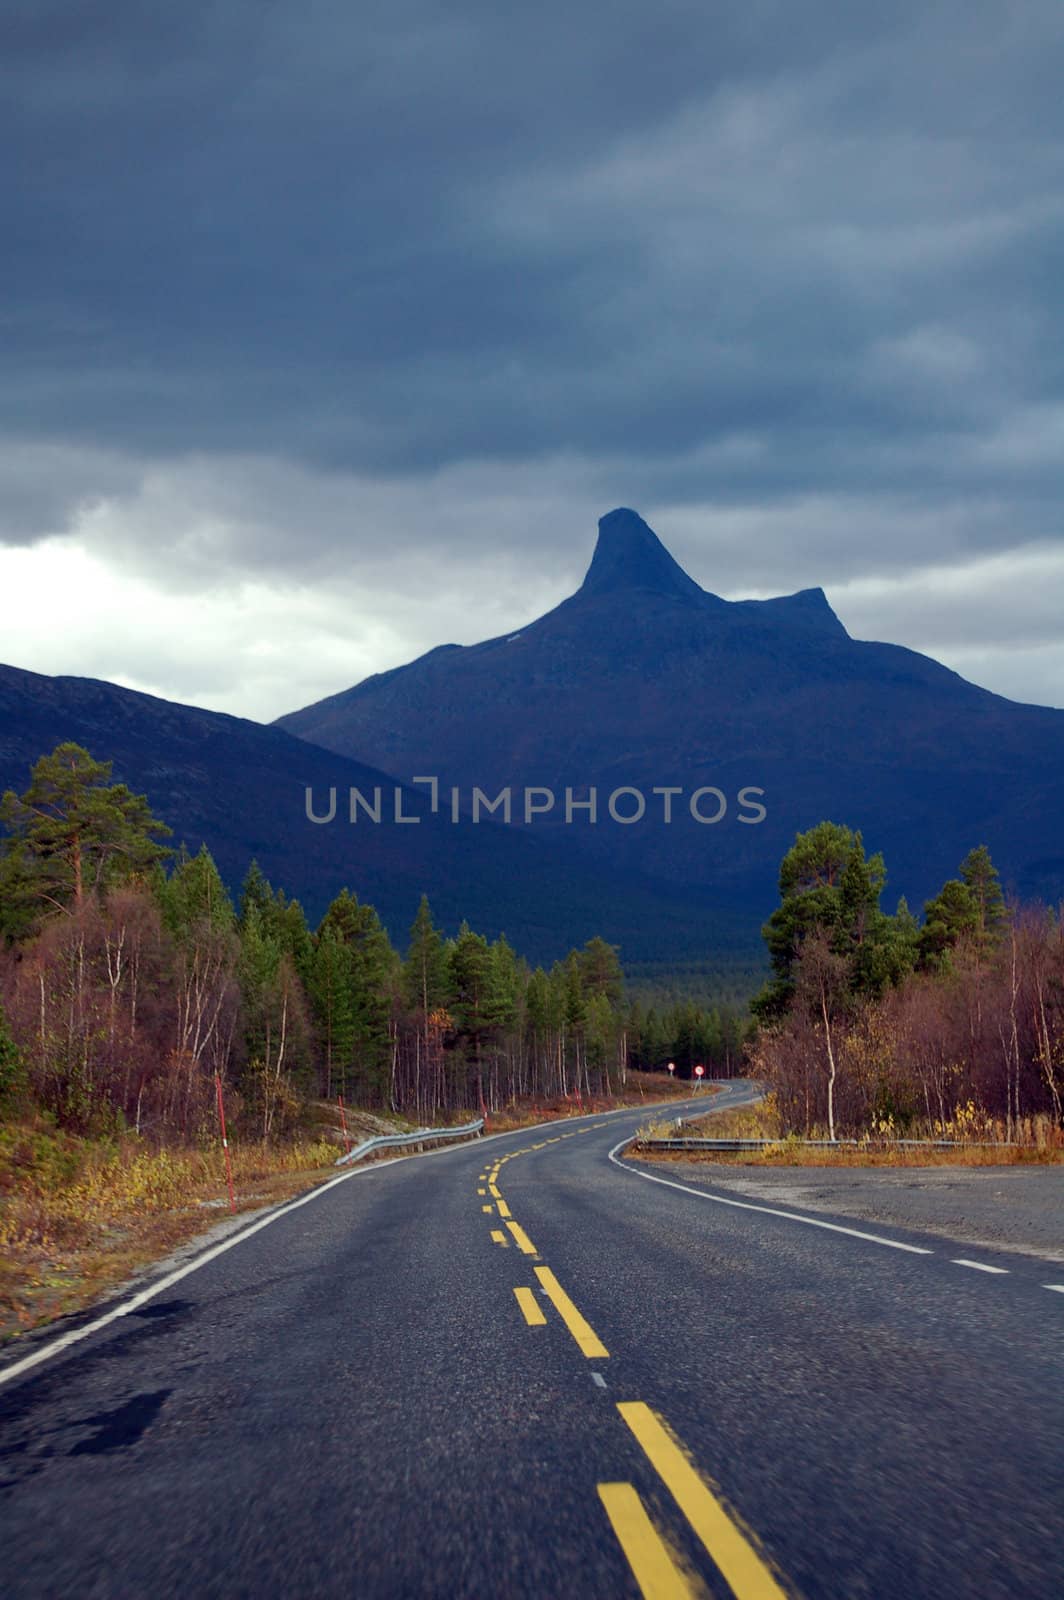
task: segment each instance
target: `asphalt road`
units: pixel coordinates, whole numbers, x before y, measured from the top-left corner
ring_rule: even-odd
[[[608,1154],[644,1118],[625,1112],[494,1139],[354,1175],[281,1214],[133,1309],[26,1371],[0,1367],[0,1589],[6,1597],[112,1596],[589,1597],[707,1595],[1039,1600],[1064,1593],[1064,1434],[1060,1363],[1064,1294],[1045,1287],[1060,1270],[1033,1260],[953,1249],[948,1241],[818,1212],[806,1222],[758,1203],[673,1187],[668,1167],[621,1169]]]

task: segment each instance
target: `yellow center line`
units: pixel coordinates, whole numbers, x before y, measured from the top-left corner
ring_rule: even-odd
[[[694,1592],[674,1563],[664,1543],[647,1514],[635,1489],[628,1483],[604,1483],[597,1486],[600,1499],[645,1600],[690,1600]]]
[[[489,1192],[494,1198],[498,1199],[500,1196],[499,1191],[495,1182],[492,1182],[489,1186]]]
[[[509,1247],[508,1242],[504,1234],[501,1230],[492,1230],[491,1235],[492,1241],[506,1248]]]
[[[618,1403],[618,1410],[738,1600],[785,1600],[785,1594],[764,1560],[709,1489],[658,1416],[643,1402]]]
[[[527,1287],[515,1287],[513,1291],[527,1323],[531,1326],[537,1326],[546,1325],[546,1318],[531,1289]]]
[[[506,1225],[522,1253],[535,1256],[538,1252],[525,1232],[516,1221],[509,1220]]]
[[[587,1358],[605,1358],[610,1354],[591,1327],[562,1288],[552,1271],[548,1268],[541,1266],[534,1269],[545,1292],[555,1307],[581,1351]]]
[[[497,1204],[498,1216],[505,1218],[511,1218],[511,1213],[506,1202],[500,1198]]]

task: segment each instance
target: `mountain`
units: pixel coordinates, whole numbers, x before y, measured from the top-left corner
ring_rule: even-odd
[[[426,773],[455,788],[468,809],[474,784],[493,798],[502,787],[544,786],[557,797],[553,811],[534,818],[529,832],[561,838],[614,873],[717,895],[744,906],[753,925],[770,909],[779,860],[797,831],[828,817],[863,830],[866,846],[886,854],[890,896],[903,892],[918,905],[936,890],[974,844],[987,843],[1008,885],[1021,894],[1060,898],[1064,888],[1064,711],[1017,704],[978,687],[924,655],[892,644],[852,640],[818,587],[770,600],[727,601],[699,587],[634,511],[621,507],[601,519],[593,558],[581,589],[546,615],[509,633],[466,648],[450,644],[280,719],[278,726],[307,741],[409,777]],[[627,785],[645,796],[647,814],[630,825],[606,816],[606,796]],[[689,796],[702,785],[720,790],[727,808],[717,823],[694,819]],[[563,796],[567,785],[577,798],[598,790],[598,822],[575,810],[566,823]],[[742,790],[761,790],[766,816],[756,823],[741,803]],[[678,787],[669,824],[655,786]],[[704,817],[721,809],[715,796],[697,802]],[[631,795],[617,806],[638,809]]]
[[[403,947],[422,892],[428,893],[438,920],[453,933],[463,917],[491,938],[504,931],[520,953],[548,962],[597,933],[608,932],[630,959],[647,961],[745,944],[747,931],[727,904],[666,886],[618,881],[601,865],[576,858],[562,841],[549,841],[489,823],[454,826],[446,813],[431,814],[428,795],[420,789],[402,791],[401,814],[421,821],[395,823],[395,779],[373,768],[315,747],[273,727],[174,703],[96,680],[46,676],[0,665],[0,789],[25,790],[33,761],[67,739],[84,745],[96,759],[114,761],[113,778],[148,796],[153,809],[193,852],[206,842],[230,888],[236,891],[253,856],[275,884],[301,899],[314,922],[344,885],[377,907],[394,940]],[[372,805],[379,788],[381,822],[371,822],[361,807],[354,826],[347,820],[352,786]],[[330,788],[337,789],[337,816],[328,826],[310,823],[305,813],[307,785],[317,814],[327,814]]]

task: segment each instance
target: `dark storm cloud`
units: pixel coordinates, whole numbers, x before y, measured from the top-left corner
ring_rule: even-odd
[[[539,5],[395,3],[52,4],[5,7],[0,73],[6,224],[2,334],[8,366],[0,423],[10,438],[99,449],[112,479],[129,459],[228,453],[290,459],[316,470],[414,479],[467,461],[532,466],[563,453],[580,458],[608,504],[748,506],[832,493],[942,507],[946,553],[1042,538],[1061,489],[1060,263],[1064,250],[1064,120],[1060,110],[1064,33],[1057,1],[863,7],[840,3]],[[0,538],[25,540],[35,524],[24,476],[16,509],[0,519]],[[43,477],[37,531],[53,530],[67,498]],[[79,456],[75,502],[110,492]],[[905,566],[926,535],[887,557]]]

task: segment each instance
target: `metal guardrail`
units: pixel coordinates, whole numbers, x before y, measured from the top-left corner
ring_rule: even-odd
[[[423,1145],[442,1141],[447,1142],[480,1134],[484,1127],[483,1118],[456,1128],[431,1128],[416,1130],[408,1134],[376,1136],[366,1140],[337,1159],[335,1165],[351,1164],[377,1149],[400,1148]]]
[[[1012,1147],[1000,1141],[984,1142],[968,1141],[903,1139],[898,1140],[882,1139],[723,1139],[691,1137],[636,1137],[631,1142],[633,1147],[657,1150],[716,1150],[724,1152],[733,1152],[798,1146],[812,1148],[855,1148],[878,1149],[911,1148],[963,1148],[1004,1149]]]

